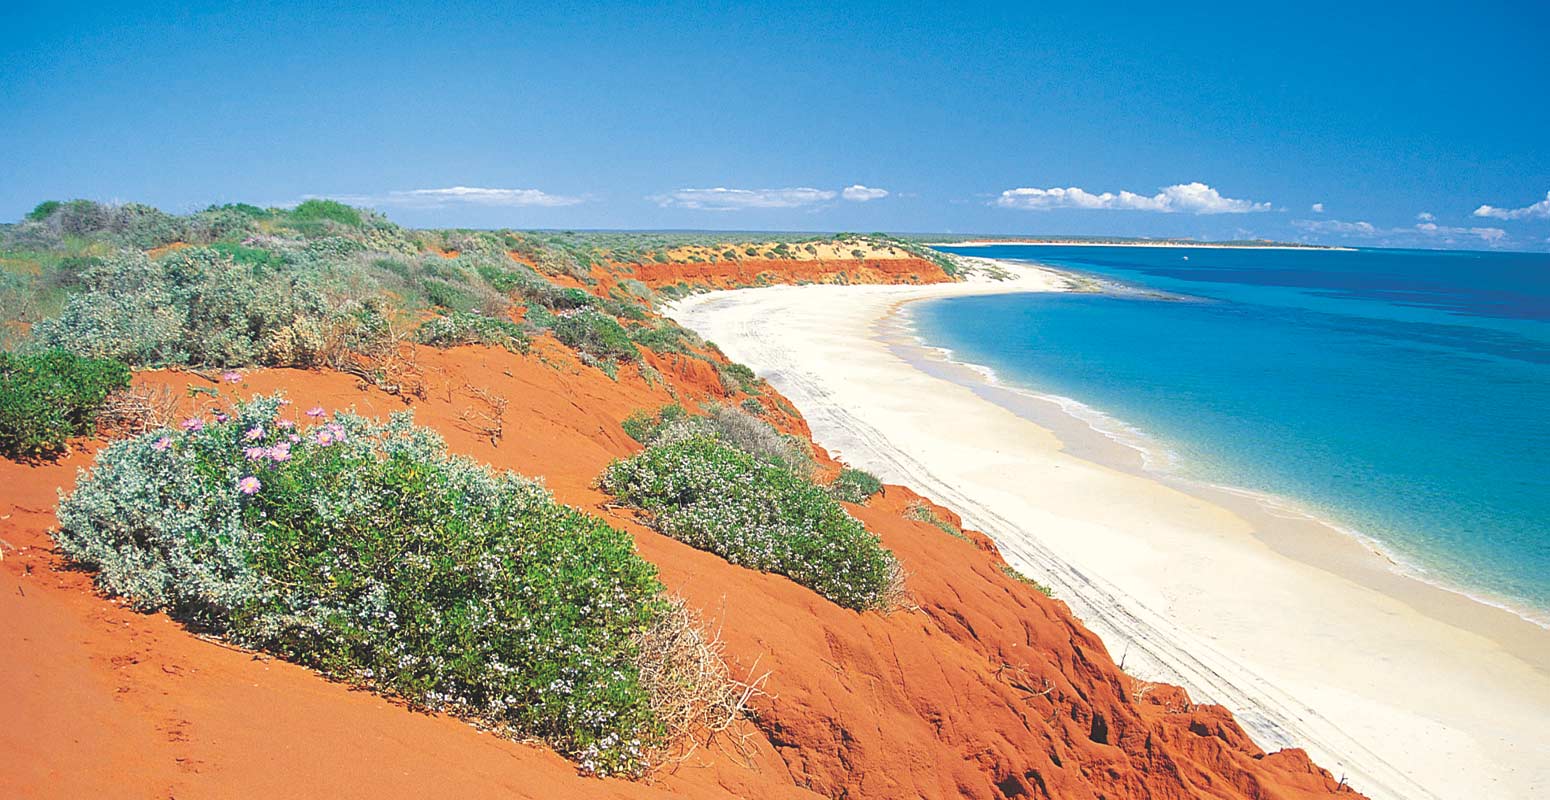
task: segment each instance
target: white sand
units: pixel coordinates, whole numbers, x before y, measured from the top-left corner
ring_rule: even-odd
[[[902,344],[893,313],[908,300],[976,293],[1059,290],[1069,285],[1055,273],[1003,263],[1019,280],[923,286],[800,286],[718,292],[682,300],[670,314],[764,376],[803,411],[819,444],[887,481],[908,485],[959,511],[967,523],[993,536],[1012,565],[1052,587],[1134,675],[1184,685],[1196,700],[1227,705],[1263,748],[1306,747],[1317,762],[1373,798],[1550,798],[1550,633],[1497,609],[1403,576],[1352,538],[1306,518],[1271,512],[1248,498],[1156,477],[1139,469],[1134,453],[1105,441],[1043,401],[990,386],[921,347]]]

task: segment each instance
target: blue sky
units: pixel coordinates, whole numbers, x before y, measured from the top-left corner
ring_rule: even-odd
[[[1550,6],[1543,2],[1366,4],[984,4],[829,3],[481,4],[441,3],[92,4],[7,4],[0,19],[0,219],[15,219],[43,198],[141,201],[180,212],[230,200],[278,205],[324,195],[376,206],[401,223],[424,226],[836,230],[1259,237],[1352,244],[1550,249],[1550,45]]]

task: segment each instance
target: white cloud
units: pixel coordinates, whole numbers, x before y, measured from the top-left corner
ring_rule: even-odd
[[[1294,220],[1291,224],[1295,227],[1309,232],[1334,234],[1342,236],[1373,237],[1381,234],[1380,230],[1370,223],[1365,221],[1350,222],[1338,220]]]
[[[1431,222],[1435,220],[1435,216],[1429,212],[1424,212],[1424,211],[1417,214],[1416,218],[1423,222]]]
[[[456,186],[446,188],[394,190],[381,195],[326,195],[327,198],[362,206],[390,206],[420,208],[440,208],[458,204],[515,207],[553,207],[577,205],[584,202],[584,198],[552,194],[536,189],[514,189]],[[307,199],[326,197],[321,195],[309,195]]]
[[[1319,213],[1321,214],[1325,212],[1325,208],[1324,204],[1320,202],[1312,204],[1311,209],[1312,213]]]
[[[1429,221],[1420,223],[1414,226],[1417,231],[1426,236],[1433,237],[1442,237],[1449,242],[1458,237],[1476,237],[1487,243],[1496,243],[1505,240],[1507,235],[1504,229],[1493,227],[1463,227],[1441,226]]]
[[[847,187],[842,190],[841,195],[845,200],[857,202],[865,202],[886,197],[890,194],[887,190],[856,184]]]
[[[1167,186],[1154,195],[1148,196],[1125,191],[1094,194],[1078,187],[1060,188],[1017,188],[1003,191],[993,204],[1001,207],[1028,210],[1067,208],[1091,210],[1137,210],[1170,213],[1217,214],[1270,211],[1271,204],[1224,197],[1215,189],[1201,182]]]
[[[1497,244],[1505,242],[1508,238],[1504,229],[1491,227],[1461,227],[1443,226],[1430,221],[1420,222],[1411,227],[1380,228],[1367,221],[1315,220],[1294,220],[1291,224],[1295,227],[1308,232],[1351,238],[1383,239],[1382,244],[1412,242],[1423,240],[1439,240],[1444,244],[1456,243],[1461,239],[1477,239],[1487,244]]]
[[[1482,205],[1473,212],[1473,216],[1510,220],[1539,217],[1540,218],[1550,218],[1550,192],[1547,192],[1545,199],[1525,207],[1513,209],[1507,209],[1499,208],[1488,205]]]
[[[698,210],[731,211],[755,208],[774,209],[794,208],[811,205],[835,199],[837,192],[806,187],[754,190],[717,187],[713,188],[686,188],[650,198],[662,206]]]

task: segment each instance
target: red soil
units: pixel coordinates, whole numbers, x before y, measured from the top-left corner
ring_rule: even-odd
[[[743,569],[644,528],[590,485],[610,460],[637,449],[618,424],[633,409],[659,407],[673,398],[627,367],[614,382],[546,338],[527,356],[473,347],[419,353],[427,399],[412,401],[417,421],[442,431],[453,449],[496,466],[543,477],[559,498],[629,530],[666,585],[720,626],[736,670],[772,673],[739,749],[726,740],[701,749],[682,765],[644,782],[590,779],[543,746],[502,740],[452,718],[419,713],[291,665],[201,639],[162,615],[140,615],[93,593],[89,576],[66,567],[47,538],[58,489],[91,457],[80,451],[56,465],[31,467],[0,460],[0,684],[5,693],[0,738],[0,797],[509,797],[530,798],[787,797],[1300,798],[1354,796],[1295,749],[1267,755],[1254,746],[1223,708],[1193,705],[1180,689],[1138,683],[1118,670],[1101,643],[1058,602],[1005,575],[993,545],[976,533],[966,542],[903,515],[917,495],[897,485],[853,512],[902,559],[916,610],[865,614],[842,609],[784,578]],[[342,374],[265,369],[222,391],[244,397],[283,389],[296,403],[384,416],[405,404]],[[716,371],[697,359],[649,355],[686,403],[721,395]],[[460,413],[477,405],[469,385],[509,398],[504,437],[497,445],[459,423]],[[204,380],[180,373],[145,373],[137,380],[181,387]]]

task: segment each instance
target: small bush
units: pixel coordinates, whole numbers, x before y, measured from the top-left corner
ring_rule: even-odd
[[[837,500],[859,504],[864,503],[883,489],[882,483],[874,476],[867,472],[845,466],[829,487],[830,492]]]
[[[1041,583],[1034,579],[1024,575],[1008,564],[1002,564],[1001,569],[1004,574],[1017,581],[1033,587],[1034,589],[1047,597],[1053,597],[1053,591],[1051,587]]]
[[[932,509],[922,501],[917,500],[908,506],[905,516],[909,519],[927,523],[949,535],[964,540],[969,539],[960,529],[941,517]]]
[[[145,609],[160,609],[238,642],[429,707],[474,716],[518,735],[539,737],[596,773],[639,773],[662,734],[640,679],[640,641],[668,610],[652,567],[635,554],[630,536],[557,502],[533,481],[448,454],[442,439],[400,414],[384,425],[348,415],[287,427],[278,397],[247,404],[228,422],[207,422],[186,433],[158,432],[109,445],[60,506],[56,540],[67,556],[98,571],[98,586]]]
[[[319,199],[310,199],[299,204],[287,214],[290,221],[302,223],[312,223],[329,221],[350,227],[360,227],[364,219],[358,210],[338,201]]]
[[[64,204],[59,201],[49,200],[38,203],[24,218],[29,221],[42,221],[46,219],[50,216]]]
[[[698,437],[710,437],[728,446],[748,454],[765,463],[784,468],[805,479],[810,479],[816,468],[811,450],[806,441],[798,437],[781,433],[766,421],[735,408],[713,403],[705,416],[690,417],[658,427],[650,443],[658,444]]]
[[[559,317],[554,326],[554,333],[561,342],[580,352],[600,359],[621,362],[635,361],[639,359],[639,352],[622,326],[613,318],[594,310],[587,309]]]
[[[749,394],[759,394],[758,378],[752,369],[740,363],[731,363],[729,364],[718,365],[718,375],[726,391],[730,393],[740,391]]]
[[[96,414],[111,392],[128,386],[131,372],[124,364],[112,360],[83,358],[62,350],[50,350],[28,356],[0,352],[0,454],[17,460],[55,457],[63,452],[70,437],[92,434]]]
[[[509,320],[469,313],[450,312],[437,317],[422,324],[416,332],[416,340],[421,343],[441,348],[470,344],[477,344],[502,347],[512,352],[525,353],[529,347],[528,337],[519,325]]]
[[[684,329],[670,322],[665,321],[657,325],[636,327],[629,332],[633,341],[657,353],[675,353],[684,354],[689,352],[686,342],[691,335]]]
[[[896,591],[900,573],[895,559],[863,525],[848,515],[830,495],[784,468],[768,464],[707,436],[653,446],[633,457],[612,463],[602,477],[601,486],[624,502],[648,512],[659,530],[692,546],[718,554],[735,564],[784,575],[838,604],[858,610],[884,607]]]
[[[626,434],[641,444],[650,444],[664,427],[672,423],[686,418],[687,413],[681,405],[675,403],[663,406],[654,415],[643,410],[636,410],[620,423]]]

